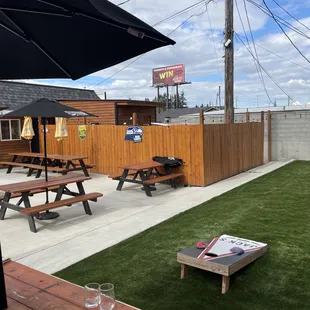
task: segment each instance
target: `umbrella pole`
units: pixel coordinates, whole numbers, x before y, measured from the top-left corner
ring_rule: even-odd
[[[47,167],[47,151],[46,132],[46,119],[44,116],[42,119],[43,123],[44,135],[44,157],[45,175],[45,181],[48,182]],[[37,219],[44,220],[48,220],[53,219],[58,217],[60,215],[56,212],[50,212],[48,209],[46,212],[42,214],[42,213],[37,216]],[[46,204],[49,203],[48,187],[47,189],[46,187]]]
[[[45,181],[48,182],[47,167],[47,150],[46,133],[46,119],[44,118],[42,118],[43,122],[44,134],[44,158],[45,174]],[[46,191],[46,204],[49,203],[48,190],[47,188]],[[49,212],[48,210],[47,212]]]

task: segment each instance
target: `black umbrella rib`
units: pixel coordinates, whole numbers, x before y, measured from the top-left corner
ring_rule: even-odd
[[[9,31],[27,42],[29,42],[29,40],[26,36],[26,35],[22,29],[10,18],[7,14],[0,9],[0,12],[2,16],[15,26],[20,32],[20,33],[9,26],[4,24],[5,23],[0,22],[0,26],[1,26]]]
[[[41,2],[45,4],[59,8],[71,13],[73,15],[79,15],[84,17],[90,19],[118,28],[128,32],[129,33],[135,36],[131,31],[130,33],[130,29],[135,29],[131,27],[126,27],[116,23],[111,22],[113,21],[108,21],[92,15],[86,14],[69,6],[64,6],[60,4],[59,5],[52,3],[51,3],[47,0],[38,0],[36,1]],[[142,40],[144,36],[145,37],[161,42],[166,43],[168,42],[165,40],[160,39],[147,34],[144,33],[146,32],[139,30],[135,30],[140,34],[136,36]]]
[[[73,16],[74,15],[69,12],[67,13],[59,13],[55,12],[38,10],[32,9],[23,9],[11,7],[0,7],[0,10],[5,11],[10,11],[28,13],[37,14],[54,16],[65,17],[69,18]]]
[[[78,15],[91,19],[95,20],[99,22],[113,26],[128,32],[128,33],[141,39],[142,39],[145,37],[158,41],[165,43],[168,41],[157,38],[151,36],[142,31],[136,29],[132,27],[127,27],[119,25],[118,24],[107,21],[104,20],[87,14],[81,13],[76,12],[76,15]],[[133,30],[140,34],[138,35],[136,35],[130,30]]]
[[[0,22],[0,25],[19,37],[26,41],[26,42],[34,44],[38,49],[56,65],[62,71],[70,78],[72,77],[70,73],[49,53],[37,42],[30,37],[13,19],[4,12],[1,9],[0,11],[6,19],[10,21],[18,30],[22,32],[22,34],[19,33],[10,27],[7,26]]]

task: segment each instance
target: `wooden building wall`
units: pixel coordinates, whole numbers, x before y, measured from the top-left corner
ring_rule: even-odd
[[[125,123],[128,125],[132,125],[132,120],[129,119],[132,118],[133,113],[137,113],[137,124],[141,126],[148,125],[152,124],[150,123],[156,121],[156,108],[154,107],[149,107],[129,106],[124,105],[126,106],[119,105],[121,106],[117,106],[117,115],[118,125],[122,125]]]
[[[204,186],[218,181],[263,164],[263,123],[247,123],[242,124],[200,125],[184,125],[165,127],[149,126],[143,127],[144,131],[142,143],[135,143],[128,141],[124,141],[127,126],[107,126],[103,125],[95,126],[87,125],[87,136],[85,140],[79,139],[77,126],[68,126],[69,137],[61,145],[54,137],[54,126],[49,126],[51,132],[47,137],[48,152],[55,153],[62,152],[67,155],[84,155],[88,157],[88,162],[96,164],[95,172],[106,174],[117,174],[121,172],[119,165],[137,163],[151,160],[153,156],[171,156],[182,158],[186,163],[181,169],[185,175],[185,182],[191,185]]]
[[[95,122],[100,124],[111,125],[115,125],[115,105],[114,101],[109,101],[96,100],[92,101],[59,101],[68,106],[90,113],[95,115],[98,117],[77,118],[72,118],[68,119],[68,124],[84,124],[85,119],[87,124],[91,124],[89,123]]]
[[[5,141],[1,141],[0,139],[0,161],[6,161],[11,160],[12,156],[8,154],[14,152],[27,152],[30,150],[29,146],[29,142],[24,139],[20,139],[22,140]],[[21,126],[21,130],[22,130],[23,122],[23,118],[17,118],[11,117],[8,119],[20,119]],[[5,120],[6,118],[1,116],[0,120]]]

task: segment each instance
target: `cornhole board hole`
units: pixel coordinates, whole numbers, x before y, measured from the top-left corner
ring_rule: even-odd
[[[225,294],[229,288],[230,276],[236,272],[254,261],[265,253],[268,248],[267,244],[250,240],[227,235],[222,235],[206,242],[207,246],[203,249],[199,249],[195,247],[182,250],[177,255],[177,260],[181,265],[181,279],[188,275],[188,266],[190,266],[215,273],[222,275],[222,294]],[[231,252],[230,250],[237,247],[243,249],[244,253],[239,255]]]

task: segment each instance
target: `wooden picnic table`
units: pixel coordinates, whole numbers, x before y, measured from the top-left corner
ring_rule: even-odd
[[[151,191],[155,188],[150,186],[154,185],[154,184],[166,181],[170,181],[171,186],[176,189],[176,185],[173,180],[183,175],[183,173],[173,173],[171,169],[164,165],[160,163],[154,161],[145,162],[136,164],[124,165],[119,167],[124,170],[121,176],[111,176],[109,177],[119,181],[117,188],[120,192],[125,182],[139,184],[143,185],[143,189],[148,197],[152,197]],[[164,174],[160,172],[159,168],[163,168]],[[131,175],[133,177],[127,177]],[[139,176],[140,180],[137,179]]]
[[[46,274],[16,262],[10,261],[3,265],[5,280],[6,294],[7,296],[8,310],[29,310],[33,309],[46,310],[65,310],[63,309],[78,310],[86,309],[84,305],[84,291],[83,287],[74,284],[63,280],[54,276]],[[119,301],[116,301],[114,310],[138,310],[138,308],[133,307]],[[94,310],[99,310],[99,308],[94,308]]]
[[[0,190],[5,192],[3,199],[0,202],[1,209],[0,210],[0,220],[4,220],[7,209],[11,209],[27,216],[31,232],[37,232],[35,224],[34,217],[38,215],[38,213],[64,206],[68,206],[78,202],[82,202],[86,214],[92,215],[88,200],[97,201],[97,198],[101,197],[102,193],[92,193],[86,194],[83,186],[83,182],[92,178],[75,174],[69,175],[58,177],[51,177],[47,182],[43,179],[16,183],[3,185],[0,185]],[[32,206],[29,197],[46,191],[46,189],[49,191],[53,191],[57,193],[56,197],[54,202],[42,204],[37,206]],[[74,192],[68,189],[66,185],[76,183],[78,192]],[[9,202],[13,198],[21,198],[16,204]],[[74,198],[62,199],[63,195],[73,196]],[[23,202],[24,207],[20,207]]]
[[[36,171],[37,169],[36,178],[39,178],[44,170],[45,160],[47,160],[48,167],[48,171],[61,172],[59,173],[65,174],[72,171],[83,171],[85,176],[89,176],[88,169],[92,168],[96,165],[92,164],[86,164],[84,160],[87,159],[87,156],[75,156],[67,155],[51,154],[47,154],[46,159],[43,153],[18,152],[16,153],[9,153],[12,157],[11,162],[0,162],[0,164],[7,165],[8,167],[7,173],[11,172],[14,166],[17,166],[29,168],[27,176],[31,176],[35,169]]]

